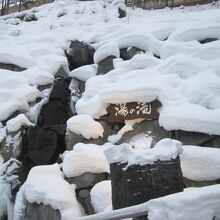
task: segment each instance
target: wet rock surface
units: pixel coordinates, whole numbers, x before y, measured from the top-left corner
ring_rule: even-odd
[[[183,145],[193,145],[205,147],[211,147],[220,148],[220,136],[214,135],[210,135],[202,133],[194,132],[190,132],[178,130],[179,131],[174,131],[170,132],[171,134],[171,138],[176,139],[182,142]]]
[[[27,69],[18,66],[14,64],[10,64],[0,63],[0,69],[10,70],[11,71],[20,72],[25,70]]]
[[[59,211],[54,209],[50,206],[42,204],[33,203],[29,203],[28,201],[26,209],[25,216],[22,217],[21,220],[55,220],[59,220],[61,219],[61,215]]]
[[[116,58],[114,56],[110,56],[106,58],[98,63],[98,69],[97,73],[98,75],[102,75],[105,74],[114,69],[113,60],[114,59]]]
[[[66,53],[66,55],[69,65],[70,70],[80,67],[84,65],[92,64],[94,63],[93,58],[94,52],[95,52],[94,48],[83,42],[78,41],[76,40],[77,41],[72,41],[68,50],[64,52]]]
[[[154,198],[156,198],[174,193],[183,191],[182,171],[181,171],[179,157],[176,158],[176,159],[168,161],[158,161],[151,165],[146,165],[142,166],[136,165],[129,166],[126,170],[124,169],[127,165],[127,163],[114,163],[110,165],[111,174],[112,194],[112,199],[113,209],[118,209],[134,205],[140,204]]]
[[[135,47],[130,47],[132,48],[124,48],[120,49],[120,57],[124,60],[128,60],[135,56],[135,55],[140,53],[143,52],[143,51]]]

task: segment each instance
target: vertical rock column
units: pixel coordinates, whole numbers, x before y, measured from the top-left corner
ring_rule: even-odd
[[[144,155],[141,159],[141,155],[136,154],[134,149],[129,146],[127,151],[122,154],[121,146],[124,148],[123,145],[119,145],[116,150],[109,149],[111,156],[107,156],[109,152],[106,152],[106,155],[110,163],[111,181],[112,189],[112,200],[113,210],[118,209],[140,204],[148,201],[148,200],[183,191],[182,172],[181,172],[179,156],[177,154],[175,159],[161,160],[162,159],[157,160],[152,163],[148,164],[147,159],[145,165],[138,165],[138,161],[133,160],[137,164],[133,164],[129,161],[134,155],[134,158],[140,158],[140,164],[145,160]],[[153,148],[141,153],[148,155],[155,154],[151,152],[154,150]],[[134,219],[141,220],[147,219],[146,215],[141,217],[137,217]],[[115,162],[111,158],[116,158]],[[127,158],[127,162],[125,162]],[[117,156],[119,159],[118,161]]]

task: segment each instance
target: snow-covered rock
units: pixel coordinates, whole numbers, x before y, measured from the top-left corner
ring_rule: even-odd
[[[96,213],[98,213],[104,211],[107,207],[111,206],[112,202],[111,195],[112,197],[111,186],[111,182],[110,180],[106,180],[98,183],[94,186],[90,192],[91,198],[91,203]]]
[[[18,198],[21,202],[26,200],[30,203],[42,203],[46,205],[50,205],[53,208],[59,210],[61,214],[61,218],[65,220],[69,220],[75,217],[78,217],[83,215],[82,209],[76,199],[75,192],[75,185],[71,185],[67,182],[64,179],[62,172],[61,172],[58,164],[52,164],[54,165],[42,166],[38,166],[33,168],[30,172],[26,181],[22,187],[22,194],[18,195],[22,198]],[[16,215],[23,210],[19,210],[19,208],[25,208],[21,204],[16,210]]]
[[[110,172],[108,163],[103,152],[106,147],[105,146],[100,146],[93,144],[85,144],[79,143],[74,146],[72,151],[66,151],[64,154],[63,167],[63,171],[65,176],[70,177],[78,176],[84,173],[88,172],[95,173]]]
[[[220,149],[218,148],[213,148],[194,146],[189,146],[185,145],[184,147],[183,145],[183,152],[180,156],[181,163],[181,167],[183,174],[183,176],[187,178],[188,179],[196,181],[210,181],[220,179]]]
[[[7,131],[9,132],[13,132],[17,131],[23,126],[34,126],[34,124],[29,121],[27,117],[23,114],[19,114],[19,115],[12,119],[8,120],[6,125],[7,127]]]
[[[103,134],[104,130],[101,124],[93,119],[91,116],[87,115],[78,115],[71,117],[67,122],[67,129],[72,132],[81,135],[87,139],[92,139],[90,138],[96,139],[100,137],[103,137]]]

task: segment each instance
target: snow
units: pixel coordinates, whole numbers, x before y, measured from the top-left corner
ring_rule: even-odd
[[[198,188],[189,188],[183,192],[174,194],[157,199],[149,201],[148,206],[149,211],[148,214],[149,220],[186,220],[184,219],[202,220],[213,219],[213,217],[220,217],[220,185],[213,185],[215,186],[210,186]]]
[[[78,115],[71,117],[67,122],[67,129],[72,132],[81,135],[87,139],[92,139],[90,138],[96,139],[100,137],[103,137],[103,134],[104,130],[101,124],[93,119],[91,116],[87,115]]]
[[[142,119],[137,119],[135,120],[127,120],[125,121],[125,125],[119,130],[117,134],[111,135],[108,137],[108,141],[114,144],[118,142],[122,137],[125,133],[133,130],[133,126],[137,123],[138,123],[142,121]]]
[[[181,167],[183,174],[183,176],[191,180],[198,181],[211,181],[215,180],[220,179],[220,149],[218,148],[201,147],[197,146],[190,146],[184,145],[183,148],[183,152],[180,156],[181,163]]]
[[[220,135],[219,124],[220,119],[219,108],[220,104],[219,81],[220,74],[219,70],[220,40],[200,45],[199,41],[209,38],[220,38],[219,31],[219,9],[215,9],[211,6],[192,7],[181,9],[169,10],[145,11],[140,9],[130,10],[126,19],[119,19],[117,11],[120,1],[116,1],[111,4],[105,3],[106,9],[99,2],[82,2],[78,3],[59,1],[40,7],[36,13],[38,21],[32,22],[18,22],[18,18],[7,16],[7,20],[0,19],[0,26],[1,31],[0,44],[1,49],[0,62],[7,63],[12,63],[28,69],[21,72],[16,72],[1,70],[0,74],[6,88],[1,92],[0,99],[2,106],[0,113],[0,121],[4,120],[16,111],[28,112],[30,108],[28,104],[41,95],[35,86],[49,84],[54,81],[54,75],[60,66],[66,66],[67,62],[63,50],[68,48],[71,40],[79,40],[91,44],[96,50],[94,58],[96,63],[111,55],[119,58],[119,49],[124,48],[136,47],[144,51],[143,54],[138,54],[130,60],[116,64],[115,69],[103,76],[95,76],[97,67],[90,65],[72,71],[70,75],[86,82],[86,89],[81,99],[77,101],[76,108],[77,114],[87,114],[95,118],[105,115],[108,104],[131,102],[149,102],[157,98],[162,102],[159,121],[161,126],[168,130],[179,129]],[[12,78],[17,86],[22,82],[24,83],[19,87],[26,88],[22,93],[16,89],[12,90],[10,86]],[[56,17],[61,12],[65,12],[64,16]],[[154,58],[154,54],[162,59]],[[71,10],[74,5],[75,10]]]
[[[110,42],[100,46],[95,52],[94,57],[94,62],[97,63],[98,63],[103,60],[110,56],[119,57],[120,55],[120,53],[118,45],[117,46],[116,42]]]
[[[109,163],[120,163],[120,162],[124,163],[128,162],[127,166],[130,166],[136,164],[136,165],[140,165],[153,164],[155,161],[160,160],[165,161],[169,160],[174,159],[181,153],[182,153],[182,145],[179,141],[168,139],[170,138],[165,138],[157,143],[153,148],[142,150],[144,149],[134,149],[130,144],[126,144],[126,143],[116,146],[113,145],[108,148],[104,151],[106,157]]]
[[[93,144],[87,144],[79,143],[74,146],[72,151],[65,151],[64,153],[63,168],[64,175],[68,177],[75,177],[87,172],[96,173],[110,172],[108,163],[103,152],[107,146],[100,146]]]
[[[76,186],[73,184],[71,185],[67,182],[64,179],[62,172],[61,172],[58,164],[52,164],[54,165],[41,166],[37,166],[31,169],[29,173],[28,177],[22,188],[24,198],[22,199],[20,196],[21,203],[26,200],[31,203],[42,203],[46,205],[50,205],[52,208],[60,210],[61,215],[62,220],[69,220],[75,217],[83,216],[83,212],[81,207],[76,199],[75,190]],[[20,209],[17,209],[18,214]],[[22,204],[20,207],[22,208]]]
[[[102,212],[97,214],[86,217],[81,218],[77,218],[74,220],[102,220],[109,219],[109,217],[117,219],[122,219],[129,216],[133,216],[140,213],[148,214],[148,220],[187,220],[185,219],[194,220],[201,220],[214,219],[218,219],[220,216],[220,186],[218,183],[217,185],[209,186],[198,188],[188,188],[184,191],[179,193],[173,194],[159,198],[150,200],[148,202],[138,205],[117,210],[111,211]]]
[[[111,182],[110,180],[106,180],[98,183],[94,186],[90,192],[91,199],[91,203],[95,211],[95,213],[98,213],[103,211],[110,206],[111,206],[112,202],[111,197],[112,193],[111,190]]]
[[[14,118],[10,120],[8,120],[6,125],[7,127],[7,131],[10,132],[15,132],[19,130],[22,126],[34,126],[34,124],[29,121],[27,117],[23,114],[20,114]]]
[[[93,65],[86,65],[75,69],[70,72],[69,75],[71,77],[73,77],[77,79],[82,81],[86,81],[90,78],[96,75],[97,73],[97,65],[95,64],[91,64]]]

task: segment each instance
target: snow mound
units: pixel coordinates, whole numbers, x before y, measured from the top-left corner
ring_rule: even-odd
[[[104,144],[104,146],[100,146],[93,144],[87,144],[79,143],[74,146],[72,151],[65,151],[64,153],[63,168],[64,175],[68,177],[73,177],[78,176],[86,172],[97,173],[108,172],[109,174],[109,165],[107,161],[103,152],[106,147]]]
[[[75,217],[78,217],[83,215],[82,209],[77,200],[76,201],[75,189],[75,185],[71,185],[67,182],[64,179],[62,172],[61,172],[58,164],[52,164],[54,165],[39,166],[32,168],[24,185],[23,190],[24,195],[28,202],[33,203],[42,203],[46,205],[51,205],[52,208],[60,210],[61,215],[62,220],[69,220]]]
[[[87,115],[78,115],[71,117],[67,122],[67,129],[74,133],[79,134],[86,138],[87,139],[92,139],[90,138],[96,139],[100,137],[103,137],[103,134],[104,130],[101,124],[93,119],[91,116]]]
[[[120,55],[120,53],[118,45],[114,42],[110,42],[100,46],[95,52],[94,57],[94,62],[97,63],[98,63],[106,58],[110,56],[119,57]]]
[[[73,77],[82,81],[86,81],[90,78],[96,75],[97,71],[97,65],[93,64],[91,65],[86,65],[75,69],[70,72],[69,75],[71,77]]]
[[[156,144],[154,148],[146,149],[145,150],[141,149],[135,149],[129,144],[123,144],[116,146],[113,145],[108,148],[104,151],[106,157],[109,163],[116,163],[120,162],[124,163],[128,163],[127,167],[135,164],[140,166],[148,164],[152,164],[156,161],[158,160],[165,161],[169,160],[174,159],[181,153],[182,153],[182,145],[179,141],[173,140],[167,138],[160,141]]]
[[[23,126],[34,126],[34,124],[29,121],[27,117],[23,114],[20,114],[14,118],[10,120],[8,120],[6,125],[7,127],[7,131],[9,132],[13,132],[17,131]]]
[[[96,213],[98,213],[104,211],[107,207],[111,206],[112,202],[111,195],[112,197],[111,182],[110,180],[106,180],[98,183],[94,186],[90,192],[91,198],[91,203]]]
[[[183,146],[183,152],[180,156],[181,163],[181,167],[183,174],[183,176],[189,179],[196,181],[210,181],[218,179],[220,179],[220,149],[218,148],[199,147],[197,146]]]
[[[197,188],[189,188],[183,192],[178,193],[170,195],[157,199],[150,200],[147,204],[148,211],[148,216],[149,220],[187,220],[185,219],[194,220],[203,220],[212,219],[215,217],[220,217],[220,185],[215,185],[211,186]]]

